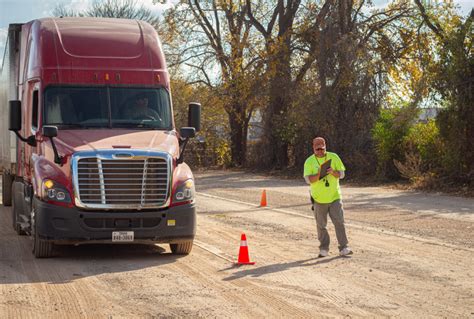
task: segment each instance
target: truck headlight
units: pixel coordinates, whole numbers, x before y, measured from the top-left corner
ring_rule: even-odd
[[[183,183],[179,185],[178,186],[175,191],[173,198],[173,202],[179,202],[190,201],[194,200],[195,192],[195,188],[194,183],[192,179],[188,179]]]
[[[69,193],[66,188],[62,185],[52,180],[48,179],[47,179],[43,181],[42,188],[43,190],[42,199],[48,201],[53,201],[57,202],[70,203],[71,201],[71,197]]]

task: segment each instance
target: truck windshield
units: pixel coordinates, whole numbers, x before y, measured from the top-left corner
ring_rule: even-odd
[[[171,110],[168,92],[162,88],[134,88],[112,87],[50,87],[45,90],[44,98],[43,119],[44,125],[55,125],[61,128],[113,127],[171,129],[172,124],[171,117]]]

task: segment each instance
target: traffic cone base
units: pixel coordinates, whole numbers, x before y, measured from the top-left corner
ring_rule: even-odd
[[[241,241],[238,258],[237,265],[251,265],[255,264],[255,262],[251,262],[249,258],[248,246],[247,245],[246,235],[243,232],[241,236]]]
[[[267,205],[266,190],[263,190],[261,197],[260,207],[266,207]]]

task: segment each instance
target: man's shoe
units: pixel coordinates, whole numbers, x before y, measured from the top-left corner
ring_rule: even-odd
[[[353,252],[349,247],[345,247],[347,248],[342,248],[344,249],[340,250],[340,256],[345,256],[353,254]]]
[[[321,249],[319,253],[318,257],[327,257],[328,255],[328,251],[323,249]]]

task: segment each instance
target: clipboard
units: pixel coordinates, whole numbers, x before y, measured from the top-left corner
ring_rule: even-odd
[[[331,164],[331,159],[328,159],[328,160],[321,164],[319,172],[320,172],[319,179],[321,179],[327,176],[327,169],[330,168]]]

